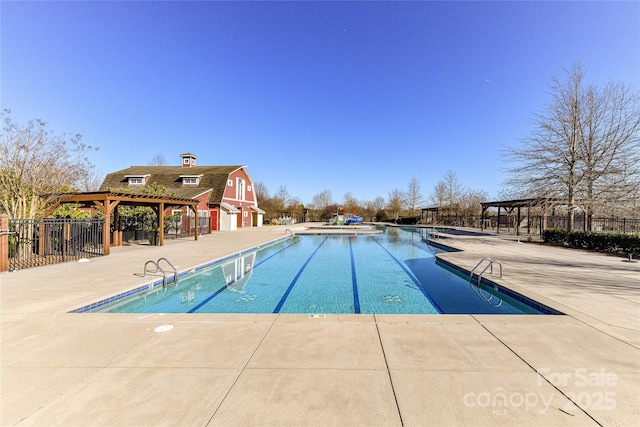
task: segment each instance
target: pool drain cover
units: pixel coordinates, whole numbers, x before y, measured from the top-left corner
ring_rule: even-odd
[[[169,324],[165,325],[163,325],[155,328],[154,332],[165,332],[170,330],[173,329],[173,325]]]

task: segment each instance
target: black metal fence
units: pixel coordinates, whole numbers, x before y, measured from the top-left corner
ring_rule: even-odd
[[[207,215],[199,214],[196,226],[195,216],[191,215],[183,217],[181,221],[174,232],[180,235],[185,236],[189,236],[193,235],[196,231],[200,235],[207,234],[211,234],[210,221],[210,217]]]
[[[582,215],[576,215],[574,219],[572,230],[580,230],[604,232],[625,233],[633,234],[634,233],[640,233],[640,219],[616,218],[594,218]],[[567,229],[568,219],[566,216],[552,216],[547,218],[547,228]]]
[[[158,243],[157,222],[155,215],[148,218],[131,217],[122,222],[122,240],[125,242],[143,242],[148,241],[150,245],[157,245]],[[194,235],[196,226],[195,221],[195,216],[191,215],[187,216],[183,216],[169,217],[165,217],[164,238],[174,238],[185,237]],[[202,215],[198,217],[197,231],[199,235],[207,234],[211,234],[210,221],[209,215]],[[117,226],[112,223],[112,232]]]
[[[8,248],[9,270],[20,269],[99,256],[103,256],[103,235],[104,219],[95,218],[93,219],[43,219],[9,220],[9,243]]]
[[[636,234],[640,233],[640,219],[618,218],[595,218],[579,214],[574,217],[572,230],[582,230],[591,231]],[[516,215],[495,215],[482,219],[478,216],[440,216],[432,220],[432,225],[481,228],[481,224],[486,229],[495,229],[499,226],[501,230],[515,229],[518,225]],[[567,229],[568,219],[566,215],[558,216],[534,216],[528,217],[524,214],[520,219],[519,229],[523,232],[528,232],[532,234],[542,233],[545,229]]]

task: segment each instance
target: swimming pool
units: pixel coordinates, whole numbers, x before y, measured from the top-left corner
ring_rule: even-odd
[[[473,314],[557,314],[551,309],[498,286],[484,286],[481,293],[466,278],[436,263],[435,254],[442,250],[427,244],[416,230],[389,227],[380,235],[313,235],[297,236],[207,267],[182,277],[177,283],[166,287],[157,284],[153,289],[137,292],[132,296],[98,304],[88,310],[80,309],[75,311],[162,313],[290,313],[323,314],[333,313],[410,314],[468,313]]]

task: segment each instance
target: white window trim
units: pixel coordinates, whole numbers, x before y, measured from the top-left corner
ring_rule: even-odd
[[[207,209],[204,210],[198,209],[198,217],[201,218],[206,218],[210,217],[210,211]],[[190,211],[190,215],[191,217],[195,217],[195,213],[191,210]]]
[[[236,200],[242,201],[246,200],[246,181],[244,178],[238,177],[236,179]]]
[[[132,185],[137,186],[145,185],[146,181],[146,179],[151,175],[147,174],[145,175],[125,175],[125,178],[127,178],[128,185]]]
[[[184,185],[198,185],[201,177],[203,175],[180,175],[179,177],[181,178],[183,186]],[[185,182],[188,180],[195,180],[195,182]]]

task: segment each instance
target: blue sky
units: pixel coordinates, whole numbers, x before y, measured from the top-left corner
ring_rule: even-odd
[[[19,1],[0,2],[1,25],[0,102],[19,123],[42,117],[55,132],[82,133],[84,143],[100,147],[90,158],[103,173],[148,163],[155,154],[162,154],[170,164],[180,165],[179,153],[196,153],[199,165],[246,165],[254,181],[263,182],[273,195],[281,185],[307,205],[316,194],[329,189],[337,203],[348,192],[362,201],[386,196],[394,189],[405,190],[414,176],[426,197],[450,169],[465,187],[485,191],[495,200],[506,177],[500,149],[517,144],[531,132],[530,117],[543,109],[552,75],[559,76],[581,60],[589,83],[623,82],[637,90],[640,86],[640,2],[396,2],[319,2]]]

